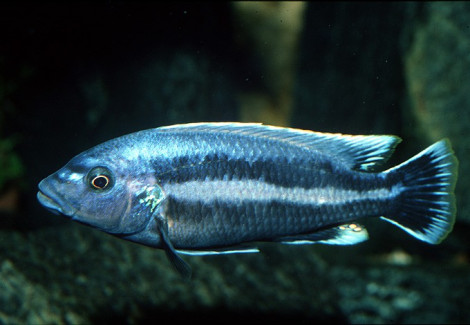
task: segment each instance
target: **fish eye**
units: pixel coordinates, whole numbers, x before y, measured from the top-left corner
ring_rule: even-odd
[[[89,185],[93,190],[98,191],[102,191],[110,189],[114,184],[114,179],[111,172],[108,168],[104,167],[95,167],[88,173],[87,177],[87,181]]]

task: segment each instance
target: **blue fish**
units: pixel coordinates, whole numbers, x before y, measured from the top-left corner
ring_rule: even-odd
[[[191,277],[191,268],[178,254],[196,255],[259,252],[255,242],[265,241],[292,244],[307,244],[316,243],[346,245],[360,243],[368,238],[367,230],[356,222],[362,218],[379,217],[399,227],[418,239],[433,244],[441,242],[452,229],[456,213],[454,191],[457,175],[457,160],[447,139],[441,140],[400,165],[381,172],[376,171],[390,156],[401,138],[388,135],[349,135],[324,133],[250,123],[195,123],[163,127],[141,131],[107,141],[76,156],[62,168],[40,182],[37,197],[42,205],[54,212],[127,240],[162,249],[179,272],[186,278]]]

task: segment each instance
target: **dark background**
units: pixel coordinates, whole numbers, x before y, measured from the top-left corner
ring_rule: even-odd
[[[16,150],[25,166],[25,182],[31,192],[39,180],[62,165],[77,153],[108,139],[137,130],[171,124],[200,121],[239,121],[238,96],[248,89],[263,90],[261,58],[256,56],[250,48],[244,48],[235,42],[237,24],[227,3],[129,3],[125,2],[87,3],[80,2],[58,3],[14,3],[2,5],[0,20],[1,27],[0,70],[5,83],[13,86],[3,99],[5,112],[1,127],[3,137],[18,136]],[[298,64],[293,92],[294,101],[289,125],[326,132],[403,134],[401,130],[401,105],[403,100],[404,86],[399,40],[404,12],[403,7],[380,4],[338,4],[308,5],[305,14],[305,24],[299,45]],[[25,213],[39,215],[38,205],[28,197]],[[43,215],[38,223],[31,217],[23,224],[40,225],[44,223]]]

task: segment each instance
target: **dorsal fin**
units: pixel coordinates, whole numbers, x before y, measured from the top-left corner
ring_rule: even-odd
[[[273,139],[294,145],[304,147],[324,153],[342,161],[347,166],[352,169],[365,170],[369,170],[373,167],[376,167],[387,161],[393,152],[396,146],[401,140],[400,138],[392,135],[351,135],[316,132],[305,130],[264,125],[256,123],[220,122],[218,123],[196,123],[182,124],[158,128],[158,130],[166,132],[226,132]]]

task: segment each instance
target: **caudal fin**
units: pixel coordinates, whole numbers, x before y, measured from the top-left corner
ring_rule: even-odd
[[[397,201],[398,206],[396,215],[387,215],[382,218],[396,225],[420,240],[433,244],[438,244],[445,238],[452,229],[455,219],[456,212],[454,190],[457,178],[457,170],[458,162],[453,152],[449,141],[445,139],[432,145],[407,161],[387,171],[393,178],[398,180],[401,188],[401,193]]]

